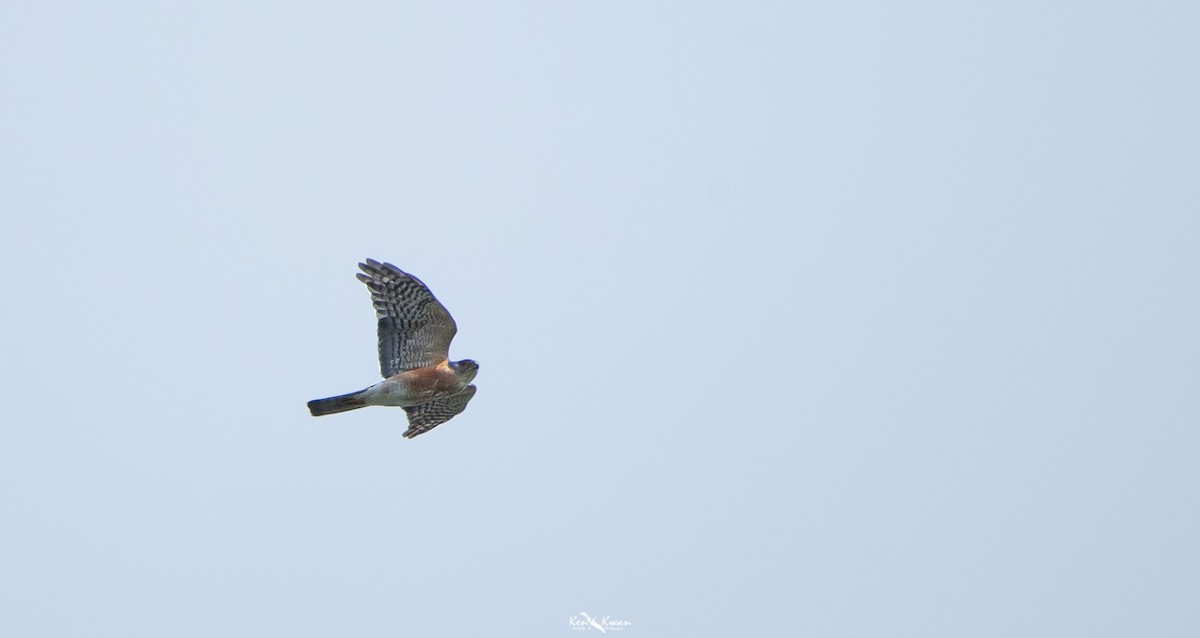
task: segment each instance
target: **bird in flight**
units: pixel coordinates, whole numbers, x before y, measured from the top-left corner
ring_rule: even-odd
[[[307,405],[314,417],[375,405],[404,407],[410,425],[403,436],[409,439],[424,433],[460,414],[477,391],[471,383],[480,368],[474,360],[449,361],[448,348],[457,330],[454,319],[423,282],[393,265],[367,259],[356,277],[368,287],[377,315],[380,365],[384,380],[363,390],[339,396],[309,401]]]

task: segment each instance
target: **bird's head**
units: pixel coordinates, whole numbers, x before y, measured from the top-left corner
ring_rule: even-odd
[[[475,377],[479,369],[479,365],[475,360],[465,359],[460,361],[449,363],[450,367],[453,369],[457,377],[465,384],[470,383]]]

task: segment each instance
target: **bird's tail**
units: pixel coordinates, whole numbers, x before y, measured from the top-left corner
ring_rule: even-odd
[[[368,406],[361,398],[362,390],[354,393],[309,401],[307,404],[312,416],[320,416],[352,410]]]

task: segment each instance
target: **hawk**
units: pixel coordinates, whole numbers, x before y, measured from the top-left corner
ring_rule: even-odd
[[[307,402],[313,417],[353,410],[371,405],[404,407],[410,425],[403,436],[409,439],[424,433],[460,414],[477,391],[471,383],[480,368],[474,360],[449,361],[448,348],[457,330],[454,319],[423,282],[393,265],[367,259],[357,276],[369,290],[377,315],[380,365],[383,381],[357,392]]]

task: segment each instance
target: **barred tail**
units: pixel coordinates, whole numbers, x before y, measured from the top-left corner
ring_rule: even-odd
[[[342,412],[356,409],[368,406],[360,397],[362,391],[344,395],[310,401],[307,404],[312,416],[320,416]]]

